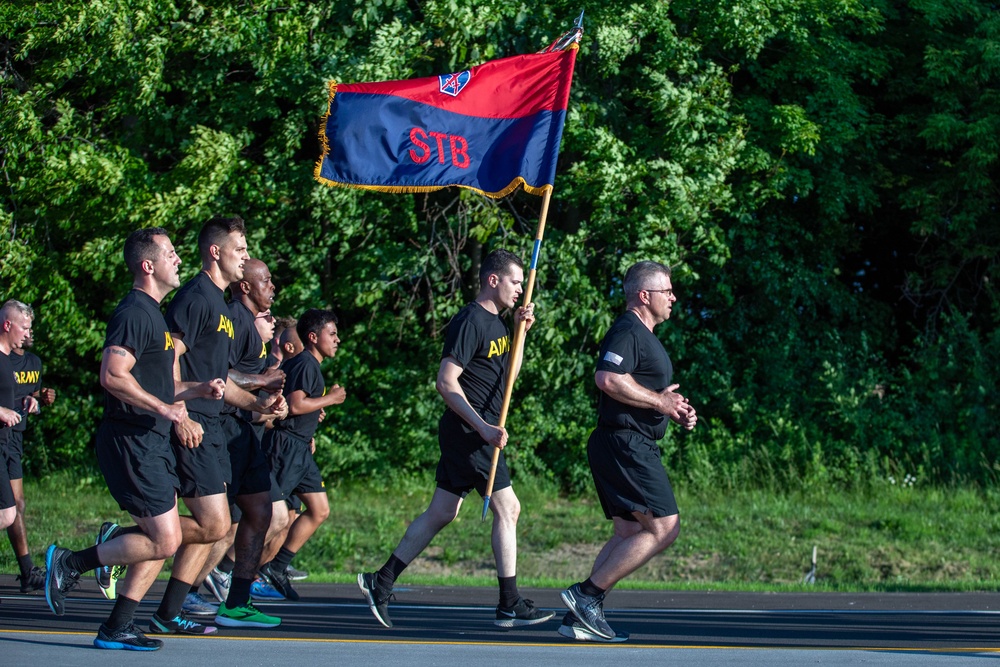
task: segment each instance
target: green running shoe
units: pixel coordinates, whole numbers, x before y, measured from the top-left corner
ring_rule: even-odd
[[[282,619],[265,614],[256,608],[252,603],[248,602],[247,604],[231,609],[224,603],[220,604],[219,610],[214,621],[218,625],[226,627],[235,627],[274,628],[280,625]]]

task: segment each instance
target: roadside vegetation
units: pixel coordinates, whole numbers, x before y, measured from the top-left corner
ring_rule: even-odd
[[[938,487],[879,479],[862,488],[849,490],[815,487],[788,492],[774,490],[696,489],[682,483],[676,485],[682,514],[682,532],[676,544],[627,580],[623,586],[677,589],[887,591],[1000,590],[1000,494],[971,487]],[[309,581],[349,582],[362,570],[380,567],[410,521],[423,509],[434,483],[429,477],[379,485],[354,483],[330,486],[331,516],[294,562],[311,573]],[[529,585],[557,587],[583,577],[610,530],[593,495],[565,497],[551,483],[518,479],[515,486],[523,505],[519,538],[519,578]],[[100,482],[60,477],[27,484],[29,538],[33,555],[40,558],[52,540],[75,549],[91,544],[102,520],[115,519],[128,523]],[[474,493],[464,505],[460,516],[407,571],[402,583],[496,585],[489,545],[490,520],[480,522],[482,502]],[[0,572],[13,575],[17,567],[9,546],[0,547]],[[818,549],[815,585],[802,583],[810,568],[813,545]]]

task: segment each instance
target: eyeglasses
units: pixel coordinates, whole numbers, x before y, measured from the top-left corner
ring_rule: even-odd
[[[642,289],[638,291],[645,291],[648,293],[665,293],[667,297],[675,295],[672,289],[661,289],[657,290],[647,289]]]
[[[268,312],[264,312],[257,315],[254,319],[263,319],[269,323],[273,322],[274,318],[272,314]]]

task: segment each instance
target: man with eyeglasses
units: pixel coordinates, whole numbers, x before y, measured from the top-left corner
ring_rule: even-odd
[[[672,362],[652,330],[670,317],[675,300],[669,266],[645,260],[630,267],[624,279],[627,311],[616,319],[602,342],[594,380],[599,388],[598,425],[588,440],[588,458],[600,502],[607,518],[613,521],[614,534],[598,554],[587,581],[574,584],[560,595],[570,611],[559,630],[560,635],[583,641],[616,642],[626,641],[628,633],[614,631],[604,618],[603,597],[615,584],[674,543],[679,531],[678,508],[665,470],[662,465],[657,441],[664,436],[669,419],[690,431],[698,423],[695,410],[672,382]]]

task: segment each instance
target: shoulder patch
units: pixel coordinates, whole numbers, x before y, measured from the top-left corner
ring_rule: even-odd
[[[607,361],[616,365],[620,365],[623,361],[623,357],[610,351],[607,351],[603,359],[605,361]]]

